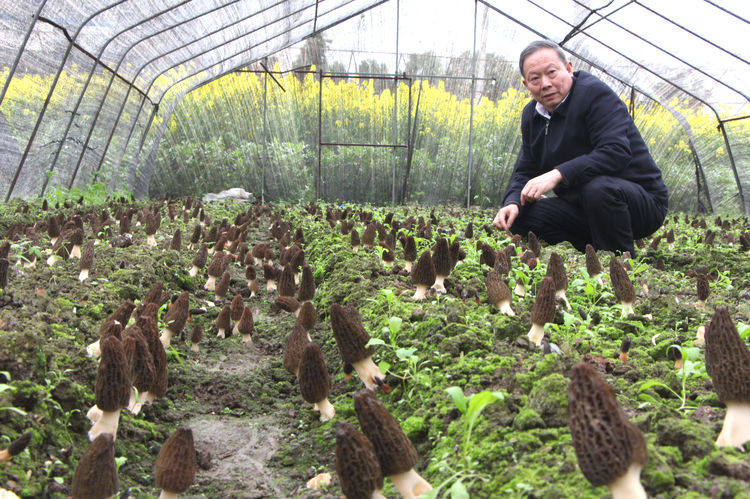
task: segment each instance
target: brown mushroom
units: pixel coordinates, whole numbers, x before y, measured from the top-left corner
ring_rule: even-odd
[[[585,259],[586,269],[588,274],[591,279],[594,279],[601,284],[602,282],[600,274],[601,274],[602,270],[601,264],[595,250],[591,244],[587,244],[585,248]]]
[[[197,243],[199,242],[202,235],[202,229],[200,224],[196,223],[194,227],[191,235],[189,244],[187,248],[190,251],[192,251]]]
[[[416,286],[415,294],[413,296],[413,300],[423,300],[428,289],[434,284],[436,279],[435,268],[430,252],[427,250],[422,252],[418,260],[411,273],[411,277],[412,281]]]
[[[374,450],[378,458],[383,475],[389,477],[403,498],[414,498],[432,490],[432,486],[414,470],[417,460],[416,448],[404,433],[399,424],[373,392],[369,390],[363,390],[354,397],[354,408],[364,435],[372,442]]]
[[[249,307],[245,306],[242,313],[240,320],[236,323],[235,328],[236,334],[242,334],[242,341],[246,343],[252,343],[252,334],[254,331],[254,324],[252,311]]]
[[[70,245],[69,258],[81,258],[81,247],[83,244],[83,240],[84,236],[82,228],[76,228],[68,233],[67,238]]]
[[[114,454],[114,436],[108,433],[102,433],[94,439],[79,461],[73,476],[72,485],[72,498],[74,499],[114,497],[119,491],[119,482]]]
[[[289,373],[298,376],[299,366],[304,349],[307,344],[311,342],[311,339],[300,323],[295,322],[292,332],[286,339],[283,355],[283,364]]]
[[[624,362],[628,362],[628,353],[630,348],[632,344],[632,337],[626,336],[622,341],[620,346],[619,357],[620,361]]]
[[[257,280],[257,274],[254,265],[251,264],[246,266],[245,272],[245,276],[247,280],[247,285],[250,291],[250,296],[251,298],[257,295],[259,288]]]
[[[230,276],[229,272],[224,272],[221,278],[215,286],[214,295],[219,298],[224,298],[229,288],[230,282]]]
[[[568,280],[564,263],[560,255],[553,251],[550,256],[546,275],[553,278],[555,286],[555,298],[563,300],[568,310],[572,309],[566,296],[566,292],[568,284]]]
[[[278,276],[278,272],[276,268],[273,264],[269,263],[263,264],[264,278],[266,281],[266,291],[270,293],[277,289],[276,280]]]
[[[224,258],[225,254],[221,251],[217,251],[213,257],[210,265],[207,270],[208,277],[206,282],[204,285],[204,289],[211,291],[215,290],[216,281],[223,273],[225,269]]]
[[[487,293],[489,302],[500,310],[501,313],[511,316],[516,316],[511,306],[511,302],[512,296],[509,288],[498,271],[493,270],[488,273],[486,280]]]
[[[0,462],[4,462],[19,454],[24,451],[30,442],[33,435],[33,431],[28,431],[17,438],[11,442],[9,446],[5,449],[0,450]]]
[[[60,229],[58,221],[56,216],[50,215],[48,218],[47,231],[50,238],[50,244],[54,247],[60,235]]]
[[[183,291],[174,303],[170,305],[163,320],[165,327],[161,334],[160,338],[165,348],[169,346],[172,337],[181,333],[187,320],[189,313],[189,291]]]
[[[531,318],[532,326],[528,334],[528,338],[537,345],[541,345],[544,334],[544,325],[549,322],[553,321],[556,307],[555,294],[555,285],[552,277],[547,276],[543,279],[538,288],[537,295],[531,313]]]
[[[383,487],[384,481],[377,455],[371,441],[349,423],[342,422],[337,425],[336,436],[336,446],[335,465],[342,491],[347,498],[386,499],[380,492]]]
[[[614,293],[622,308],[622,317],[626,317],[633,313],[633,304],[635,297],[635,292],[634,287],[624,267],[618,262],[617,258],[613,256],[610,260],[610,277]]]
[[[277,284],[277,292],[279,296],[286,296],[293,297],[296,293],[296,287],[294,275],[294,270],[291,264],[287,264],[282,271]]]
[[[145,220],[145,228],[144,228],[147,238],[146,245],[150,247],[156,246],[155,234],[159,227],[160,220],[153,214],[150,211],[146,213]]]
[[[155,375],[155,370],[154,361],[147,341],[141,330],[138,326],[134,325],[122,332],[123,340],[123,347],[130,369],[130,373],[132,385],[130,400],[127,408],[134,414],[138,414],[142,406],[142,402],[139,403],[138,397],[150,390],[153,384]]]
[[[217,333],[217,337],[221,338],[225,338],[227,329],[228,331],[231,327],[231,306],[226,304],[222,309],[217,316],[216,321]]]
[[[142,315],[137,318],[136,325],[140,328],[149,347],[154,365],[154,378],[150,390],[139,396],[139,403],[150,403],[157,398],[163,397],[166,393],[168,382],[166,351],[159,337],[158,326],[156,320],[157,309],[156,304],[152,303],[147,306]]]
[[[717,396],[727,407],[722,429],[716,441],[716,446],[730,446],[742,449],[744,443],[750,439],[750,351],[740,336],[726,307],[719,307],[705,330],[706,370],[711,377]]]
[[[404,241],[404,256],[405,264],[404,268],[409,274],[412,270],[413,264],[417,258],[417,251],[415,239],[412,235],[408,235]]]
[[[433,287],[437,293],[446,293],[446,289],[444,285],[444,280],[449,274],[452,268],[452,263],[448,243],[444,237],[439,237],[436,242],[433,249],[432,258],[435,270],[435,279]]]
[[[311,267],[306,263],[302,268],[297,299],[302,304],[309,302],[314,298],[315,292],[315,285],[314,276]]]
[[[191,344],[191,351],[195,352],[199,352],[199,343],[201,342],[203,335],[203,328],[200,323],[195,323],[191,332],[191,338],[190,336]]]
[[[207,260],[208,250],[207,246],[204,242],[196,253],[192,261],[192,266],[189,272],[189,277],[195,277],[198,273],[205,265]]]
[[[305,301],[300,308],[299,313],[297,316],[296,322],[299,322],[307,332],[311,331],[314,327],[317,319],[316,312],[314,307],[310,301]]]
[[[298,301],[294,297],[290,296],[278,296],[274,301],[274,306],[281,310],[295,314],[295,316],[299,314],[300,305]]]
[[[160,499],[172,499],[185,492],[194,481],[197,465],[192,429],[187,428],[177,428],[164,443],[154,463],[154,476],[156,484],[162,489]]]
[[[330,393],[330,377],[324,361],[322,352],[319,346],[313,342],[309,342],[303,349],[298,368],[298,379],[302,396],[306,402],[314,404],[315,408],[320,412],[320,420],[325,422],[333,418],[335,411],[334,406],[329,402],[328,397]]]
[[[537,236],[533,231],[529,231],[527,235],[528,248],[532,251],[535,257],[538,258],[541,256],[541,246]]]
[[[706,302],[710,291],[708,278],[707,274],[703,273],[697,273],[697,280],[696,284],[698,301],[695,305],[702,310],[705,310]]]
[[[373,390],[378,386],[382,386],[386,392],[389,388],[384,383],[385,376],[372,360],[373,349],[365,346],[371,338],[362,324],[361,318],[355,307],[351,304],[344,307],[335,302],[330,308],[331,322],[331,327],[342,359],[345,364],[350,364],[356,371],[367,388]]]
[[[358,250],[361,244],[359,233],[356,229],[352,229],[350,233],[350,243],[352,247],[353,252],[358,252]]]
[[[5,289],[8,284],[8,280],[9,266],[10,266],[8,258],[0,258],[0,289]]]
[[[78,278],[81,283],[86,280],[93,265],[94,255],[94,240],[89,240],[86,245],[82,253],[79,268],[79,274]]]
[[[630,499],[647,498],[640,481],[640,472],[648,457],[645,440],[640,430],[629,421],[617,401],[613,389],[596,372],[588,363],[580,363],[573,368],[568,393],[569,423],[573,444],[581,471],[593,486],[607,485],[612,493],[613,499]]]
[[[130,370],[121,341],[114,336],[109,336],[101,341],[101,358],[97,373],[95,391],[95,405],[101,411],[101,415],[88,432],[89,439],[93,441],[97,436],[103,433],[111,433],[115,439],[119,422],[120,410],[128,406],[130,395],[131,382],[130,377]]]
[[[372,248],[374,244],[375,237],[377,233],[376,225],[372,222],[367,224],[362,237],[361,241],[364,248]]]

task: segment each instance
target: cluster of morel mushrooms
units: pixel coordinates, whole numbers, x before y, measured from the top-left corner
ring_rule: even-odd
[[[233,221],[212,222],[198,201],[147,204],[139,209],[121,201],[112,220],[108,211],[51,215],[34,225],[10,227],[8,241],[26,237],[38,246],[45,232],[49,237],[46,265],[53,265],[60,259],[80,258],[79,280],[83,283],[92,273],[95,248],[126,247],[133,244],[155,246],[163,209],[172,221],[181,217],[186,225],[195,224],[186,248],[196,253],[187,274],[197,279],[205,275],[204,287],[222,307],[215,321],[215,336],[220,339],[235,336],[252,345],[255,325],[252,311],[246,301],[264,294],[272,300],[276,310],[296,314],[294,325],[284,344],[283,365],[298,381],[301,397],[319,412],[321,422],[335,418],[335,407],[329,399],[331,379],[319,344],[310,335],[318,317],[313,304],[316,287],[313,273],[305,258],[303,231],[282,220],[281,213],[255,203]],[[448,242],[449,231],[432,233],[438,222],[433,211],[428,219],[411,217],[400,223],[391,212],[380,222],[369,212],[327,207],[324,215],[331,228],[350,238],[352,251],[378,251],[383,266],[394,267],[397,240],[402,246],[403,262],[393,272],[412,278],[415,302],[446,291],[446,277],[466,256],[466,242],[475,241],[481,264],[489,267],[485,282],[488,302],[502,313],[513,316],[513,298],[535,291],[528,341],[549,352],[555,348],[545,335],[545,324],[553,321],[558,306],[569,308],[567,271],[560,255],[549,250],[546,275],[536,284],[518,278],[512,292],[507,283],[512,261],[530,275],[542,257],[542,247],[535,235],[515,236],[499,251],[475,236],[472,222],[466,224],[462,237]],[[189,292],[171,295],[158,281],[137,305],[128,299],[99,326],[99,338],[86,348],[88,354],[99,359],[95,390],[95,405],[88,410],[90,446],[79,461],[72,483],[73,498],[114,496],[119,489],[113,446],[122,409],[137,415],[143,406],[166,394],[168,379],[167,350],[172,340],[181,336],[191,313]],[[386,376],[373,361],[370,337],[354,304],[330,306],[330,326],[342,359],[347,381],[354,370],[366,387],[353,396],[359,428],[345,420],[337,425],[335,466],[342,491],[348,498],[378,498],[387,476],[404,499],[418,497],[433,488],[415,470],[418,458],[415,448],[378,396],[389,392]],[[629,422],[612,389],[588,362],[573,367],[568,393],[571,437],[582,473],[594,485],[608,485],[615,499],[645,497],[639,471],[648,458],[645,440],[639,429]],[[721,401],[727,406],[724,424],[715,444],[740,448],[750,437],[750,350],[739,335],[727,308],[717,308],[710,323],[700,331],[696,342],[705,343],[706,366]],[[191,429],[178,427],[164,443],[155,461],[154,478],[164,497],[174,497],[190,488],[196,472],[196,456]],[[636,293],[628,272],[630,254],[609,258],[609,281],[625,317],[632,314]],[[594,249],[586,246],[586,268],[590,278],[604,286],[601,263]],[[7,286],[10,267],[10,242],[0,245],[0,289]],[[266,217],[273,240],[249,243],[248,231]],[[0,453],[3,462],[23,451],[33,437],[28,431]],[[696,273],[697,307],[705,308],[709,290],[708,273]],[[245,282],[229,301],[230,264],[244,270]],[[178,251],[184,246],[179,228],[160,245]],[[193,326],[190,337],[191,349],[197,352],[203,336],[201,325]],[[37,252],[16,255],[20,266],[31,267],[37,264]],[[650,241],[653,249],[663,240],[673,245],[673,231],[663,232]],[[750,252],[750,232],[738,238],[742,252]],[[316,488],[331,480],[323,473],[307,484]],[[320,218],[324,213],[319,205],[311,204],[305,210]],[[432,245],[418,254],[415,236]],[[620,348],[622,360],[627,360],[628,337]],[[266,286],[263,294],[258,282],[259,270]],[[488,236],[493,236],[492,227],[484,226]],[[358,214],[362,232],[355,226]]]

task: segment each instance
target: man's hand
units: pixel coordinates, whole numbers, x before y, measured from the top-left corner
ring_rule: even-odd
[[[539,200],[541,196],[550,191],[560,183],[563,179],[562,175],[556,168],[546,173],[533,178],[528,181],[521,192],[521,205],[523,205],[527,202],[532,203]]]
[[[512,225],[519,213],[519,208],[517,204],[513,203],[500,209],[495,217],[493,221],[493,225],[499,229],[509,231]]]

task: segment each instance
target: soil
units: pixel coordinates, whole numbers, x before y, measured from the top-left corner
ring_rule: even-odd
[[[259,296],[250,297],[243,266],[229,264],[230,286],[224,299],[205,289],[206,268],[193,279],[188,274],[195,251],[186,246],[197,220],[183,216],[184,199],[171,201],[179,216],[170,221],[166,202],[148,202],[163,215],[154,248],[147,246],[144,228],[132,222],[133,245],[111,248],[118,231],[97,244],[90,278],[78,282],[79,259],[63,260],[50,267],[44,262],[50,242],[44,226],[50,214],[99,213],[148,204],[114,200],[106,206],[71,205],[43,211],[38,203],[16,201],[0,206],[0,230],[11,243],[8,283],[0,292],[0,450],[26,431],[34,432],[29,448],[0,466],[0,485],[24,498],[69,497],[76,465],[88,447],[86,411],[93,405],[98,359],[86,355],[86,346],[97,338],[98,327],[125,300],[140,301],[154,283],[161,280],[171,299],[188,290],[192,315],[168,351],[168,393],[136,415],[123,409],[114,452],[119,464],[120,497],[158,497],[152,466],[164,440],[179,426],[193,430],[198,471],[184,498],[340,497],[343,493],[335,470],[336,424],[344,421],[359,426],[351,397],[364,388],[356,374],[348,380],[331,330],[329,312],[332,303],[355,305],[370,336],[381,341],[373,358],[387,374],[388,393],[376,392],[418,451],[417,471],[444,497],[459,497],[463,488],[473,497],[603,497],[608,488],[591,486],[579,470],[568,427],[567,388],[572,367],[588,361],[612,387],[624,412],[646,437],[649,459],[640,477],[649,497],[750,497],[750,459],[745,451],[714,445],[726,411],[705,371],[703,347],[695,340],[698,327],[707,324],[717,307],[726,307],[742,332],[750,320],[750,255],[739,245],[739,236],[750,231],[748,219],[671,214],[665,226],[639,249],[638,257],[626,262],[636,290],[635,313],[624,318],[608,278],[609,253],[598,253],[604,270],[602,285],[586,275],[584,257],[567,244],[543,246],[537,268],[531,271],[519,261],[525,247],[511,253],[511,273],[504,277],[512,290],[520,278],[528,279],[527,297],[513,296],[513,318],[488,305],[485,280],[490,268],[480,263],[479,240],[500,251],[511,243],[508,237],[488,227],[494,213],[477,209],[408,207],[260,205],[217,203],[203,206],[215,225],[251,212],[246,244],[268,243],[278,264],[280,245],[269,229],[277,218],[303,233],[302,248],[315,277],[317,322],[310,335],[321,347],[332,382],[330,398],[336,409],[335,420],[322,423],[312,405],[303,401],[296,378],[283,367],[284,344],[296,317],[274,306],[275,292],[266,292],[262,269],[258,267]],[[431,222],[428,233],[418,232],[418,223],[402,233],[417,235],[419,253],[430,248],[438,236],[458,241],[466,255],[447,278],[445,296],[430,292],[424,301],[413,301],[414,285],[404,267],[402,245],[397,243],[395,265],[383,266],[377,248],[351,249],[350,240],[325,214],[346,209],[360,235],[369,216],[381,223],[390,211],[402,225],[411,216]],[[527,340],[535,289],[543,277],[552,250],[562,256],[568,277],[567,296],[572,309],[558,301],[554,321],[545,327],[550,349],[538,348]],[[238,293],[253,312],[255,330],[250,344],[237,337],[217,338],[215,321],[219,311]],[[472,426],[446,390],[455,385],[466,395],[496,392]],[[696,272],[709,274],[710,293],[705,310],[696,306]],[[678,371],[670,351],[674,343],[684,348],[690,371]],[[321,472],[334,476],[330,486],[313,491],[304,484]],[[33,268],[23,268],[21,256],[36,247],[42,258]],[[204,329],[198,352],[191,351],[190,333],[196,324]],[[179,228],[184,240],[179,250],[162,248]],[[619,346],[626,336],[633,339],[626,362],[620,359]],[[387,478],[384,491],[387,498],[399,495]],[[472,221],[475,235],[467,237],[464,227]],[[672,246],[665,237],[670,229],[677,235]],[[86,222],[85,239],[95,236]],[[37,223],[35,235],[25,231]]]

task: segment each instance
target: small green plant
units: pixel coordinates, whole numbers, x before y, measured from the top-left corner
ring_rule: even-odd
[[[697,401],[690,400],[688,391],[686,387],[688,379],[704,379],[708,377],[703,361],[700,358],[700,349],[695,347],[684,347],[677,345],[670,345],[667,350],[675,349],[679,352],[682,360],[682,366],[676,371],[681,383],[680,392],[675,391],[668,385],[658,380],[648,380],[642,383],[639,388],[640,393],[639,398],[647,402],[655,404],[659,401],[644,391],[653,387],[660,387],[665,389],[677,398],[681,403],[676,411],[685,411],[686,415],[695,410],[699,404]]]
[[[499,401],[503,401],[505,397],[503,392],[487,390],[466,396],[461,388],[456,385],[445,389],[462,415],[463,427],[463,438],[461,444],[457,446],[456,453],[460,456],[456,466],[452,466],[446,455],[440,462],[440,468],[442,472],[450,473],[449,477],[438,486],[422,497],[429,499],[437,498],[441,492],[450,485],[445,496],[454,499],[460,499],[469,498],[468,485],[478,480],[486,481],[489,479],[475,471],[478,463],[472,456],[472,449],[471,434],[482,412],[489,404]]]
[[[750,336],[750,324],[738,323],[737,326],[738,331],[741,338],[745,340]]]

